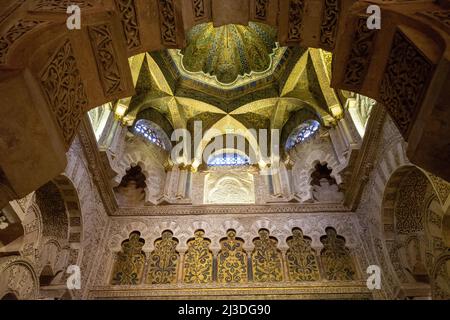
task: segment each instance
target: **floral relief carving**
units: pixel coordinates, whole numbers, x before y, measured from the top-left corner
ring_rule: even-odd
[[[353,88],[358,89],[362,85],[368,70],[373,49],[373,45],[376,33],[376,30],[371,30],[367,28],[367,17],[363,16],[358,18],[356,29],[353,38],[353,42],[346,66],[345,73],[344,84]]]
[[[82,115],[86,109],[88,104],[88,100],[73,51],[70,42],[66,41],[58,50],[51,60],[49,64],[44,70],[41,75],[41,85],[50,107],[56,118],[58,124],[62,131],[63,137],[67,145],[70,145],[73,138],[78,128]]]
[[[288,41],[297,42],[301,42],[301,32],[302,28],[304,11],[305,7],[305,2],[302,0],[290,0],[289,3],[288,26]]]
[[[206,17],[206,12],[204,0],[192,0],[192,3],[194,15],[194,19],[197,21],[202,19]]]
[[[121,17],[124,34],[127,42],[127,46],[129,50],[135,49],[141,46],[141,41],[140,37],[139,24],[137,16],[135,4],[135,0],[114,0]]]
[[[423,230],[423,205],[425,198],[428,182],[424,175],[419,171],[414,170],[410,173],[401,181],[394,210],[395,218],[395,230],[400,234],[408,234],[421,231]]]
[[[429,61],[410,41],[399,29],[395,34],[392,42],[392,46],[380,88],[380,99],[396,124],[404,138],[409,132],[411,124],[419,107],[428,85],[429,80],[433,70],[433,66]]]
[[[265,21],[267,18],[267,8],[269,1],[270,0],[255,0],[255,18],[259,20]]]
[[[322,22],[320,30],[320,40],[325,49],[329,50],[334,49],[339,19],[340,0],[325,0],[323,12],[322,17]]]
[[[40,21],[32,20],[20,20],[17,22],[7,30],[5,34],[1,35],[0,40],[0,64],[4,64],[6,61],[7,55],[12,45],[13,45],[21,38],[27,33],[38,27],[41,23]]]
[[[110,28],[107,24],[94,26],[88,28],[90,37],[96,60],[99,73],[101,77],[103,89],[106,97],[110,97],[123,92],[121,77],[119,67],[117,63],[117,58],[112,39]]]
[[[61,11],[66,12],[68,7],[71,5],[76,5],[80,7],[81,8],[88,8],[93,7],[93,5],[90,1],[82,0],[40,0],[38,1],[37,1],[33,8],[33,10],[38,11]]]
[[[177,44],[176,27],[176,20],[175,5],[173,0],[158,0],[159,9],[160,17],[161,37],[163,45],[170,46],[174,46]]]

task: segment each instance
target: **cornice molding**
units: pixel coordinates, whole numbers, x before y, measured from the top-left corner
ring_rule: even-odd
[[[196,205],[192,206],[182,205],[157,206],[145,207],[122,207],[112,214],[114,216],[165,216],[188,215],[200,215],[223,214],[262,214],[285,213],[348,213],[350,210],[342,204],[335,204],[331,203],[327,204],[320,203],[304,204],[278,204],[262,205]]]
[[[351,168],[347,167],[346,170],[350,170],[351,173],[346,183],[347,187],[345,194],[344,204],[353,211],[357,209],[364,188],[369,179],[369,176],[374,166],[376,152],[379,146],[380,139],[382,138],[381,131],[387,115],[386,109],[381,104],[376,104],[373,108],[369,118],[362,144],[357,156],[355,163]]]
[[[205,299],[231,297],[253,297],[266,298],[275,297],[278,299],[286,298],[305,299],[341,299],[345,298],[364,299],[373,299],[372,292],[367,288],[366,281],[329,281],[323,280],[315,282],[306,282],[298,283],[285,281],[277,283],[271,283],[270,287],[260,283],[230,284],[220,284],[216,283],[196,285],[179,284],[167,285],[107,286],[99,286],[92,289],[89,294],[89,298],[100,299],[105,298],[128,299],[182,299],[195,296],[200,299]]]
[[[118,205],[112,189],[110,186],[107,171],[104,166],[95,136],[87,114],[85,114],[81,121],[78,131],[79,139],[83,149],[84,154],[88,163],[89,170],[100,195],[104,206],[108,215],[112,215],[118,210]]]

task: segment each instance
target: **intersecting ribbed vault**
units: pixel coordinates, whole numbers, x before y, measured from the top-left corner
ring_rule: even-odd
[[[303,109],[309,110],[325,127],[336,121],[342,115],[342,107],[337,93],[330,87],[331,71],[331,54],[318,49],[302,49],[284,48],[285,56],[278,69],[269,74],[266,81],[256,81],[252,84],[230,89],[225,86],[219,90],[205,82],[194,81],[183,76],[171,59],[167,50],[156,53],[141,54],[130,59],[130,63],[136,88],[136,96],[120,101],[127,109],[122,121],[130,126],[144,114],[146,109],[154,109],[169,121],[173,129],[185,128],[192,131],[194,121],[202,121],[204,132],[209,129],[215,129],[217,134],[224,134],[241,129],[282,129],[290,117],[296,112]],[[198,68],[203,68],[204,64],[200,60],[209,58],[204,47],[199,54]],[[215,135],[206,136],[202,146],[207,145]],[[194,49],[187,47],[184,52],[194,55]],[[209,32],[212,27],[205,25],[202,30]],[[205,36],[203,42],[214,36]]]

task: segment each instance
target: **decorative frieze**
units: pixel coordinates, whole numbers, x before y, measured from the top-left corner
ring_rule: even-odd
[[[428,11],[421,13],[423,15],[438,22],[448,29],[450,29],[450,10],[438,10],[434,11]]]
[[[350,209],[341,204],[321,203],[306,203],[302,204],[280,203],[281,204],[266,206],[268,205],[241,205],[237,206],[229,205],[224,205],[204,206],[200,205],[196,206],[184,206],[134,207],[120,208],[116,211],[111,213],[112,215],[123,216],[162,216],[185,215],[225,214],[260,214],[283,213],[310,213],[327,212],[344,213],[350,211]]]
[[[76,5],[80,7],[81,8],[89,8],[93,7],[93,3],[89,1],[83,0],[38,0],[34,6],[32,8],[33,11],[53,11],[66,12],[68,7],[72,5]]]

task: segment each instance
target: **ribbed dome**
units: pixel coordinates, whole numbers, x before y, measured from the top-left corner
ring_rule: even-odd
[[[211,76],[216,77],[219,82],[227,84],[234,82],[240,76],[248,75],[254,72],[263,72],[270,68],[272,61],[272,54],[277,47],[276,42],[276,29],[263,24],[250,22],[248,26],[236,25],[228,25],[216,28],[210,23],[198,25],[192,28],[188,35],[188,46],[181,52],[183,56],[182,62],[185,69],[191,72],[202,72]]]

